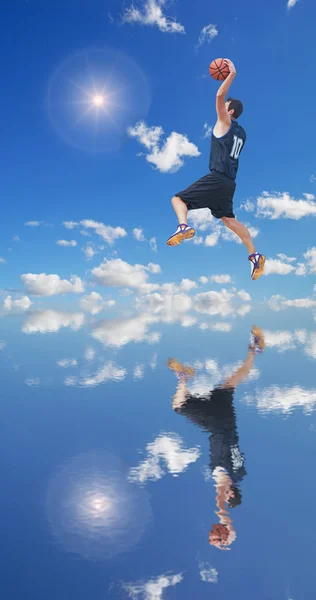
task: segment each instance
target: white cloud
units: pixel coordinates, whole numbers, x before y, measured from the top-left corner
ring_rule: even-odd
[[[218,30],[216,25],[210,24],[206,26],[202,28],[202,30],[199,37],[198,46],[200,46],[206,42],[209,43],[218,35]]]
[[[145,240],[144,232],[143,232],[142,228],[134,228],[133,231],[133,235],[136,240],[140,242],[144,242]]]
[[[79,223],[74,221],[66,221],[64,222],[63,223],[63,224],[66,228],[70,230],[75,228],[79,226]]]
[[[140,289],[147,290],[146,285],[148,285],[148,272],[153,272],[153,264],[149,263],[148,267],[138,264],[132,265],[120,259],[115,259],[109,260],[105,259],[100,265],[92,270],[93,279],[101,285],[108,287],[118,287],[135,289],[142,290]],[[153,288],[158,287],[154,285]]]
[[[29,221],[24,224],[24,225],[30,227],[36,227],[40,226],[42,222],[38,221]]]
[[[141,582],[134,584],[124,584],[123,587],[127,593],[129,598],[136,600],[140,598],[144,600],[162,600],[164,590],[169,587],[172,587],[180,583],[183,579],[182,573],[180,573],[176,575],[162,575],[156,578],[151,579],[146,582]]]
[[[298,263],[297,266],[295,273],[298,276],[305,276],[307,273],[307,268],[305,264],[303,263]]]
[[[146,160],[153,165],[160,171],[164,173],[170,172],[174,173],[184,164],[183,157],[196,157],[200,155],[198,148],[195,144],[191,143],[185,135],[173,131],[161,146],[161,138],[164,133],[162,127],[147,127],[144,121],[139,121],[135,126],[128,129],[129,136],[136,138],[149,151],[146,155]]]
[[[62,368],[66,368],[79,366],[78,365],[78,361],[75,359],[62,359],[58,361],[57,360],[57,365]]]
[[[115,363],[110,361],[105,364],[94,374],[86,376],[80,379],[73,377],[66,378],[65,383],[66,386],[73,386],[78,385],[84,387],[94,387],[108,381],[114,381],[119,382],[123,380],[126,376],[127,372],[124,368],[120,367]]]
[[[267,192],[263,192],[262,196],[257,199],[257,216],[260,216],[271,219],[286,218],[298,220],[306,216],[316,216],[316,202],[311,198],[315,198],[311,195],[305,195],[305,199],[294,200],[287,192],[279,193],[272,195]]]
[[[240,208],[246,211],[247,212],[253,212],[255,208],[255,204],[248,199],[243,203],[241,204]]]
[[[276,255],[281,259],[279,260],[283,260],[282,261],[291,263],[296,261],[296,258],[294,257],[288,257],[286,254],[280,253]]]
[[[146,446],[147,458],[136,467],[130,469],[128,480],[139,483],[144,483],[149,480],[156,481],[160,479],[164,476],[165,472],[162,465],[164,465],[169,473],[175,476],[185,471],[191,463],[196,462],[200,455],[200,451],[197,447],[191,448],[187,450],[183,448],[183,442],[181,438],[174,434],[165,434],[157,437],[154,441]]]
[[[67,247],[73,247],[77,246],[77,242],[74,240],[69,241],[63,240],[57,240],[56,243],[57,245]]]
[[[189,215],[190,222],[195,229],[203,232],[208,230],[215,227],[213,226],[218,224],[216,219],[212,216],[211,211],[207,208],[197,210],[191,211],[190,210]]]
[[[16,242],[20,241],[20,237],[17,235],[16,235],[12,238],[13,240],[14,241],[18,241]]]
[[[200,245],[203,244],[204,240],[202,236],[195,235],[193,239],[193,243],[196,245]]]
[[[24,296],[13,300],[11,295],[9,295],[4,298],[4,301],[3,306],[5,310],[9,312],[13,310],[14,311],[19,311],[23,312],[28,310],[32,304],[32,302],[28,296]]]
[[[79,330],[83,325],[85,321],[85,316],[81,313],[60,312],[53,310],[42,310],[34,313],[27,318],[22,328],[22,332],[27,334],[56,332],[64,327],[68,327],[75,331]]]
[[[284,262],[278,259],[267,259],[265,265],[264,275],[278,274],[279,275],[287,275],[295,270],[294,266]]]
[[[85,351],[84,356],[87,361],[91,361],[94,360],[96,353],[96,352],[93,348],[89,347],[87,347]]]
[[[102,297],[99,293],[93,291],[87,295],[82,297],[80,301],[80,306],[82,310],[91,314],[95,315],[99,313],[103,310],[108,307],[113,307],[116,303],[114,300],[104,301]]]
[[[45,273],[35,274],[28,273],[21,276],[21,279],[29,293],[38,296],[51,296],[60,294],[73,293],[79,294],[84,292],[84,284],[80,278],[76,276],[71,276],[69,280],[62,279],[56,274],[45,275]]]
[[[150,249],[151,248],[153,252],[157,252],[157,244],[156,239],[157,238],[153,237],[149,240]]]
[[[237,292],[237,295],[242,301],[247,302],[251,302],[251,297],[249,293],[243,290],[241,290]]]
[[[107,244],[112,245],[115,241],[115,240],[126,236],[127,232],[123,228],[119,227],[114,227],[106,225],[100,222],[97,222],[93,220],[81,220],[81,225],[87,229],[91,229],[95,231],[95,233],[101,237]]]
[[[197,287],[197,286],[196,282],[189,279],[187,279],[183,278],[180,284],[180,289],[185,292],[187,292]]]
[[[208,124],[206,121],[204,124],[204,139],[212,137],[213,127],[209,125]]]
[[[205,245],[209,247],[213,247],[217,244],[220,237],[220,231],[216,231],[213,233],[208,235],[205,239]]]
[[[210,278],[210,281],[214,282],[218,284],[226,284],[231,282],[231,276],[227,274],[221,274],[223,275],[218,274],[220,275],[215,275]]]
[[[3,340],[0,340],[0,351],[4,350],[5,346],[6,348],[7,342]]]
[[[304,257],[307,263],[307,267],[310,273],[316,273],[316,247],[311,247],[304,255]]]
[[[156,274],[161,273],[161,268],[159,264],[152,263],[148,263],[148,264],[147,268],[150,273]]]
[[[84,249],[83,247],[83,251],[87,259],[87,260],[91,260],[97,253],[98,255],[98,251],[95,250],[92,245],[88,244]]]
[[[256,403],[258,411],[263,413],[274,412],[286,414],[290,414],[296,408],[302,407],[305,414],[311,414],[315,408],[316,402],[316,389],[311,389],[303,388],[297,385],[292,387],[288,386],[283,387],[275,385],[261,389],[257,389],[253,394],[245,394],[243,401],[249,404]]]
[[[288,9],[290,9],[295,6],[298,0],[288,0],[287,5]]]
[[[0,257],[0,263],[5,264],[6,264],[6,260],[2,257]]]
[[[217,583],[218,581],[218,571],[209,564],[207,563],[200,562],[199,564],[200,574],[202,581],[210,583]]]
[[[142,9],[136,8],[133,4],[125,10],[122,19],[124,23],[137,24],[151,26],[156,26],[161,32],[170,33],[185,33],[184,26],[172,19],[165,16],[163,12],[163,7],[166,1],[167,0],[145,0]]]
[[[199,279],[199,282],[204,285],[209,281],[207,277],[203,276],[202,275]]]

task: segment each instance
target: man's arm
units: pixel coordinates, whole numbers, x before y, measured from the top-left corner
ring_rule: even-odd
[[[217,92],[216,97],[216,108],[218,119],[218,121],[226,125],[230,125],[230,118],[225,106],[225,99],[227,94],[236,75],[236,69],[233,63],[229,59],[225,59],[225,63],[229,68],[229,74],[227,78],[223,82]]]

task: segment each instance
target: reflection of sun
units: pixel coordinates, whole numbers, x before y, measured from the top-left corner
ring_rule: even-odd
[[[108,516],[111,512],[113,508],[113,503],[110,498],[103,494],[97,493],[91,496],[87,501],[86,507],[91,517],[99,517],[103,516],[104,517]]]

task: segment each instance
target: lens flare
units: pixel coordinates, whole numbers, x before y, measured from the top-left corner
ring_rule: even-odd
[[[99,152],[118,150],[124,140],[128,126],[134,125],[136,121],[145,118],[148,111],[150,100],[150,90],[146,79],[143,73],[136,63],[127,55],[110,50],[101,49],[84,51],[70,57],[55,71],[48,85],[47,104],[49,117],[52,125],[61,138],[69,144],[86,151]]]

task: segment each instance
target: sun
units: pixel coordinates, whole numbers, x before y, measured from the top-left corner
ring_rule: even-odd
[[[100,108],[104,107],[106,103],[106,99],[104,95],[102,94],[96,94],[92,96],[92,103],[95,108]]]

